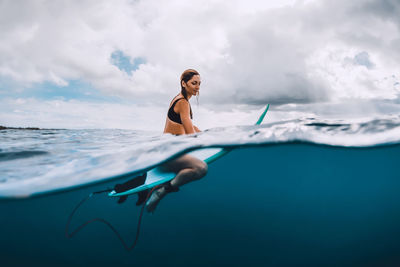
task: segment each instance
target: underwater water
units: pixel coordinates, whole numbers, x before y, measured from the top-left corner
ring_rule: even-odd
[[[2,266],[20,266],[38,264],[46,266],[128,265],[169,266],[398,266],[400,262],[400,182],[398,169],[400,150],[399,118],[358,122],[333,122],[310,119],[266,124],[259,126],[243,126],[212,129],[195,136],[161,136],[155,133],[121,130],[0,130],[0,206],[1,256]],[[121,174],[144,170],[195,148],[221,146],[237,148],[211,165],[205,178],[182,187],[180,191],[166,196],[153,214],[144,213],[137,247],[129,252],[125,251],[116,235],[105,225],[97,222],[90,224],[70,239],[65,237],[65,228],[68,217],[79,202],[91,192],[109,187],[121,179]],[[112,223],[128,243],[133,243],[141,207],[135,207],[136,196],[131,196],[121,205],[104,193],[92,197],[79,208],[71,223],[71,230],[91,218],[101,217]]]

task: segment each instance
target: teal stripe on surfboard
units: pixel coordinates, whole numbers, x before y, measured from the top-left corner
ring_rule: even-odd
[[[118,193],[114,191],[110,192],[109,195],[111,197],[119,197],[134,194],[147,189],[150,189],[156,186],[167,182],[175,177],[176,173],[167,173],[162,171],[157,167],[153,168],[147,173],[147,177],[144,184],[126,191]],[[209,164],[229,153],[232,149],[226,148],[204,148],[188,153],[204,161]],[[255,125],[260,125],[269,109],[269,103],[265,108],[263,112],[258,119]]]

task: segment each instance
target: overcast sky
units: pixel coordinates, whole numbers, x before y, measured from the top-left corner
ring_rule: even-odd
[[[182,0],[120,0],[66,1],[56,0],[28,1],[0,0],[0,125],[75,128],[120,128],[162,130],[170,101],[179,91],[179,76],[187,67],[200,71],[202,84],[198,107],[195,99],[191,100],[197,122],[202,128],[220,125],[234,125],[250,111],[258,110],[268,102],[277,114],[303,112],[315,114],[327,107],[334,111],[339,106],[351,108],[352,113],[363,112],[374,103],[374,111],[386,103],[390,106],[382,111],[396,112],[400,99],[400,2],[396,0],[278,0],[274,1],[250,0],[203,0],[194,2]]]

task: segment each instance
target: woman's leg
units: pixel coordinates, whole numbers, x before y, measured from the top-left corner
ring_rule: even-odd
[[[169,171],[176,173],[175,178],[171,180],[170,184],[174,187],[179,187],[185,184],[193,181],[198,180],[205,176],[208,170],[208,166],[205,162],[194,157],[189,155],[185,155],[166,163],[162,167],[164,170]]]
[[[167,171],[176,173],[175,178],[171,180],[170,184],[173,188],[177,188],[185,184],[199,179],[205,176],[207,172],[208,168],[207,163],[189,155],[185,155],[176,159],[166,163],[161,167],[165,171]],[[148,212],[153,212],[161,199],[168,193],[167,188],[163,187],[154,192],[146,204],[146,208]]]

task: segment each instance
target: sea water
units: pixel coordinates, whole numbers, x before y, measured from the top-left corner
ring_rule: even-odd
[[[0,131],[0,208],[2,212],[0,223],[2,239],[0,255],[5,266],[17,266],[38,264],[51,266],[90,265],[203,266],[398,266],[400,262],[400,178],[398,169],[400,150],[400,117],[391,117],[358,121],[333,121],[310,118],[269,123],[258,126],[243,126],[215,128],[190,136],[163,135],[157,132],[101,129],[83,130],[54,129],[32,130],[9,129]],[[113,232],[103,224],[91,224],[70,240],[64,234],[66,221],[78,202],[94,190],[102,189],[105,185],[96,184],[129,172],[142,171],[199,147],[221,147],[236,148],[224,157],[210,165],[207,177],[185,186],[164,198],[153,214],[144,214],[138,245],[132,252],[126,252]],[[72,228],[93,217],[102,217],[114,225],[129,244],[134,240],[140,208],[135,206],[135,196],[129,197],[126,203],[120,204],[105,195],[91,198],[75,215]]]

